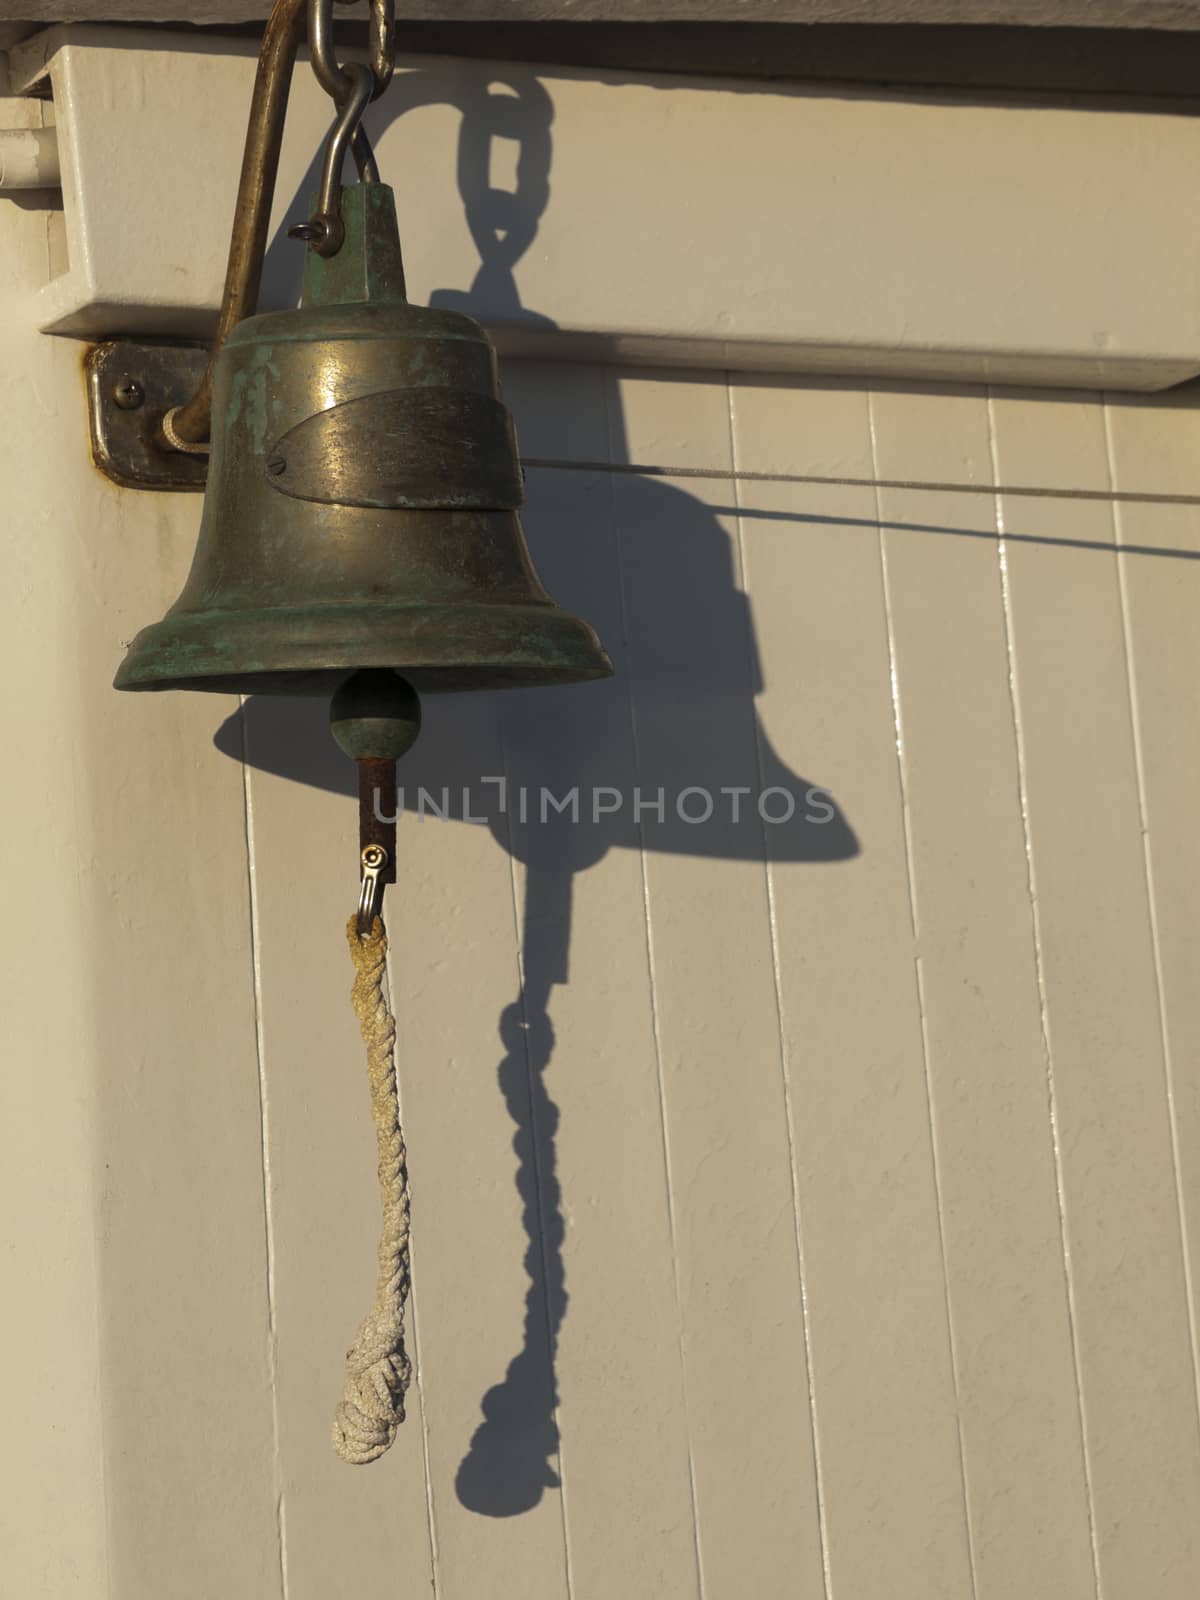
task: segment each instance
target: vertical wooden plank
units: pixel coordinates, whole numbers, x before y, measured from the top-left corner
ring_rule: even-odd
[[[342,1389],[345,1351],[373,1297],[379,1205],[362,1047],[349,1002],[351,970],[343,929],[357,897],[357,808],[350,792],[352,769],[330,739],[324,702],[258,697],[245,704],[244,750],[247,758],[271,1237],[278,1418],[288,1600],[321,1600],[349,1589],[366,1600],[391,1600],[399,1588],[430,1583],[431,1561],[419,1394],[410,1393],[410,1417],[388,1457],[366,1469],[352,1469],[335,1456],[329,1439],[334,1410]],[[233,756],[241,750],[242,730],[234,720],[220,737]]]
[[[1113,1595],[1153,1593],[1165,1600],[1194,1595],[1200,1582],[1200,1446],[1149,910],[1112,508],[1104,503],[1002,499],[1014,671],[1046,1011],[1054,1080],[1068,1245],[1076,1309],[1085,1432],[1089,1448],[1101,1585]],[[1104,489],[1109,482],[1101,408],[1070,398],[1009,396],[993,400],[999,482]]]
[[[507,697],[504,732],[524,971],[524,1015],[537,1119],[544,1127],[539,1183],[547,1279],[559,1286],[549,1309],[555,1334],[565,1509],[572,1589],[576,1595],[649,1592],[664,1596],[694,1596],[697,1579],[686,1422],[646,938],[642,868],[631,805],[636,776],[611,480],[604,474],[531,471],[524,520],[538,572],[557,600],[592,621],[615,660],[616,676],[607,683]],[[608,452],[614,377],[600,368],[514,364],[506,369],[505,386],[525,453],[543,458],[604,460]],[[540,805],[543,792],[561,801],[578,789],[579,817]],[[527,821],[517,813],[520,791],[527,798]]]
[[[105,697],[114,644],[133,630],[113,623],[131,598],[146,622],[165,609],[159,583],[134,583],[112,570],[121,598],[97,584],[96,607],[81,629],[88,656],[76,768],[89,843],[90,955],[86,977],[94,1012],[91,1034],[103,1085],[95,1128],[103,1170],[96,1219],[101,1259],[108,1502],[115,1592],[170,1592],[185,1600],[249,1586],[270,1597],[282,1592],[271,1381],[261,1130],[241,773],[212,749],[212,731],[233,701],[200,696]],[[130,549],[128,522],[120,533],[102,512],[89,518],[90,532]],[[192,532],[181,517],[173,530],[182,556]]]
[[[1200,996],[1194,978],[1200,967],[1200,843],[1195,825],[1193,798],[1200,788],[1200,635],[1200,507],[1117,503],[1115,513],[1126,643],[1134,704],[1142,826],[1144,830],[1174,1157],[1189,1298],[1191,1356],[1196,1369],[1200,1271],[1200,1076],[1192,1069],[1200,1056]],[[1113,486],[1119,490],[1200,496],[1200,418],[1193,393],[1112,403],[1107,410]]]
[[[55,458],[50,496],[65,494],[52,537],[65,540],[71,572],[63,609],[72,617],[78,680],[71,751],[55,780],[72,795],[86,909],[84,967],[66,980],[83,988],[91,1011],[88,1045],[98,1084],[93,1123],[105,1421],[105,1478],[112,1593],[159,1593],[197,1600],[219,1593],[282,1594],[271,1379],[261,1133],[243,788],[240,769],[213,749],[213,732],[235,701],[204,695],[126,695],[110,689],[124,642],[173,603],[189,568],[200,510],[199,498],[122,491],[94,471],[68,488]],[[61,429],[74,457],[86,435],[86,407],[74,360]]]
[[[820,863],[784,858],[779,839],[768,834],[775,934],[811,1350],[813,1396],[830,1594],[861,1600],[960,1600],[972,1591],[917,989],[876,506],[872,489],[742,484],[746,579],[763,665],[760,711],[765,740],[832,793],[857,848],[852,858]],[[737,466],[749,470],[872,477],[868,396],[850,386],[739,382],[732,387]]]
[[[4,1127],[3,1397],[5,1453],[0,1524],[0,1591],[15,1597],[159,1594],[194,1600],[217,1593],[280,1596],[268,1358],[260,1142],[240,775],[210,748],[220,702],[203,697],[117,696],[110,683],[125,640],[173,601],[188,565],[198,505],[186,496],[131,495],[100,477],[87,454],[87,419],[77,346],[35,332],[28,297],[44,277],[46,213],[6,208],[1,238],[8,380],[24,399],[5,419],[0,454],[8,527],[3,652],[11,697],[4,838]]]
[[[78,705],[81,675],[97,671],[104,649],[78,651],[77,613],[89,606],[78,580],[85,539],[78,514],[95,488],[94,472],[68,425],[87,422],[66,399],[79,386],[76,359],[68,341],[48,341],[30,326],[23,310],[46,279],[47,215],[21,206],[6,206],[0,237],[0,301],[5,323],[5,370],[12,397],[0,436],[0,469],[5,487],[5,624],[0,636],[0,660],[7,682],[21,686],[8,702],[9,781],[0,850],[7,913],[0,924],[0,1006],[4,1019],[5,1070],[0,1075],[0,1118],[7,1133],[0,1169],[0,1207],[8,1225],[0,1265],[0,1405],[6,1447],[0,1459],[0,1539],[5,1583],[15,1595],[50,1593],[74,1600],[108,1591],[114,1531],[105,1492],[106,1410],[97,1197],[104,1159],[94,1124],[105,1078],[93,1053],[94,992],[82,976],[91,957],[93,885],[80,872],[92,853],[75,792],[79,733],[88,727]],[[40,126],[39,107],[5,99],[12,126]],[[38,914],[50,883],[55,903]]]
[[[414,1204],[414,1280],[440,1593],[450,1600],[500,1600],[512,1591],[513,1573],[534,1600],[556,1600],[568,1592],[552,1377],[536,1211],[528,1202],[533,1160],[524,1141],[532,1137],[524,1105],[523,1039],[513,1012],[520,993],[511,868],[502,817],[491,828],[463,818],[487,816],[496,790],[482,779],[505,775],[498,695],[429,697],[423,737],[401,768],[408,806],[422,786],[439,804],[446,789],[451,815],[444,821],[409,810],[399,829],[400,882],[392,893],[392,969]]]
[[[715,515],[689,483],[617,478],[612,486],[622,568],[637,781],[644,797],[663,797],[662,821],[647,810],[640,834],[672,1214],[703,1593],[713,1596],[821,1592],[822,1571],[788,1135],[758,792],[761,788],[755,717],[757,677],[751,630],[735,560],[732,517]],[[633,459],[719,467],[731,461],[727,392],[722,380],[684,382],[639,375],[621,381],[623,444]],[[804,782],[776,761],[767,780],[777,787]],[[728,789],[741,791],[738,821]]]
[[[893,641],[910,867],[923,1005],[930,1101],[976,1587],[980,1600],[1046,1593],[1068,1600],[1095,1592],[1090,1516],[1053,1139],[1047,1104],[1047,1049],[1043,1040],[994,504],[981,496],[882,490],[879,497],[889,617]],[[882,479],[989,482],[992,469],[986,395],[884,390],[871,395],[876,467]]]

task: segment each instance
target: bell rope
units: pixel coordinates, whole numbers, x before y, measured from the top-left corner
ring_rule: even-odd
[[[355,970],[352,1001],[366,1049],[372,1112],[378,1143],[378,1169],[383,1218],[378,1250],[379,1273],[374,1307],[363,1322],[348,1353],[344,1395],[337,1408],[332,1433],[334,1451],[349,1464],[368,1464],[383,1455],[394,1441],[399,1424],[405,1420],[405,1397],[413,1370],[404,1344],[404,1305],[410,1289],[410,1201],[405,1144],[400,1119],[395,1066],[395,1020],[383,992],[387,942],[383,920],[375,915],[368,933],[360,934],[357,911],[347,925],[347,938]]]

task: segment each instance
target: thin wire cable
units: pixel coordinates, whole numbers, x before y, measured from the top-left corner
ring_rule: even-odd
[[[613,463],[598,461],[521,457],[521,465],[527,469],[545,469],[715,481],[739,481],[798,484],[815,486],[905,490],[926,492],[1157,505],[1200,506],[1200,495],[1172,494],[1118,490],[1094,490],[952,482],[817,475],[648,464]]]

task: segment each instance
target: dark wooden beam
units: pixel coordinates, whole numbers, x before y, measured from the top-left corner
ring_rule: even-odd
[[[1200,35],[1156,31],[1001,27],[810,26],[762,23],[479,23],[467,26],[411,21],[401,26],[402,49],[501,60],[522,60],[595,69],[717,75],[798,82],[993,92],[1022,92],[1200,99]]]
[[[403,10],[407,20],[473,24],[512,23],[734,23],[1082,27],[1186,30],[1200,28],[1200,0],[410,0]],[[0,0],[0,21],[186,21],[213,26],[262,19],[269,9],[269,0]]]

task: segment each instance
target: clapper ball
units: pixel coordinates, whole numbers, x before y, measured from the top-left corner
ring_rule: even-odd
[[[369,668],[357,671],[340,684],[330,700],[330,726],[334,739],[345,754],[355,760],[383,759],[398,760],[413,746],[421,730],[421,710],[419,698],[407,680],[389,668]]]

